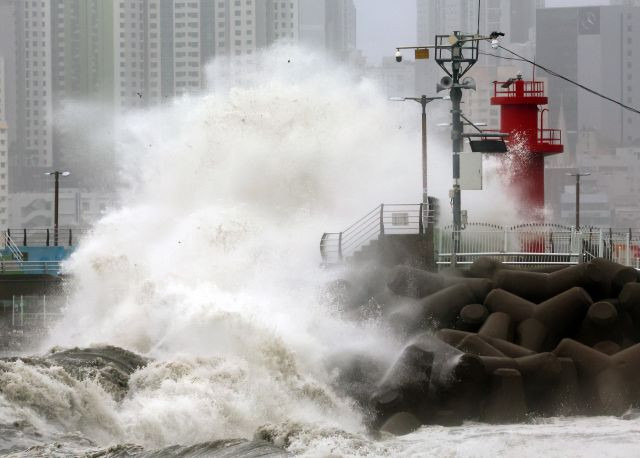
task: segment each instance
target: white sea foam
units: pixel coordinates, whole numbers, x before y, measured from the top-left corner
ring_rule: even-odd
[[[412,115],[391,105],[371,82],[361,80],[314,55],[282,46],[260,56],[259,72],[246,78],[248,82],[225,93],[209,93],[181,99],[165,107],[127,114],[118,127],[118,154],[127,188],[122,191],[122,207],[106,215],[65,266],[73,277],[70,306],[47,345],[83,346],[103,342],[153,356],[157,362],[133,375],[130,395],[113,410],[126,440],[152,446],[234,437],[250,437],[262,424],[288,422],[336,427],[350,432],[363,432],[361,417],[351,400],[338,397],[330,387],[331,376],[325,365],[331,355],[357,349],[391,357],[396,348],[376,326],[349,324],[330,312],[318,297],[318,288],[334,274],[320,270],[318,246],[322,231],[336,229],[383,201],[416,201],[419,195],[419,171],[415,132],[398,128]]]
[[[325,362],[335,354],[358,350],[391,359],[398,344],[372,323],[356,324],[343,321],[318,299],[318,288],[333,275],[319,268],[318,240],[324,230],[339,230],[381,202],[416,202],[421,196],[417,107],[389,103],[372,82],[363,81],[308,52],[281,46],[259,56],[258,71],[245,75],[246,83],[223,93],[210,93],[184,98],[161,108],[131,113],[119,121],[117,143],[123,181],[129,185],[121,192],[122,207],[105,215],[65,266],[73,278],[69,309],[46,346],[108,343],[148,355],[156,360],[131,376],[129,394],[118,403],[91,381],[79,384],[65,379],[54,369],[12,368],[26,395],[0,398],[1,411],[50,434],[77,429],[99,445],[132,442],[151,448],[233,437],[268,437],[296,453],[310,456],[487,455],[480,446],[501,453],[513,445],[524,450],[528,431],[546,431],[530,425],[505,429],[490,427],[426,428],[404,438],[375,441],[366,436],[361,417],[352,401],[335,394]],[[430,142],[431,189],[443,199],[443,216],[447,216],[446,195],[451,183],[450,153],[443,135],[434,134]],[[496,201],[511,205],[499,186],[494,188],[501,201],[484,193],[478,200],[487,208],[496,209]],[[503,431],[522,431],[518,444],[504,438]],[[495,435],[495,442],[476,438],[480,430]],[[214,64],[210,74],[219,76],[222,70]],[[464,201],[473,204],[473,197],[465,193]]]

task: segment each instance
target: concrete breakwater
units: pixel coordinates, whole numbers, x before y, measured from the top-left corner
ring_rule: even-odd
[[[445,274],[436,274],[404,265],[395,267],[383,273],[376,269],[332,284],[331,290],[350,316],[361,317],[375,309],[382,320],[405,344],[391,366],[369,361],[371,370],[362,370],[363,362],[356,357],[351,363],[341,362],[342,383],[370,414],[372,428],[399,434],[407,433],[424,424],[454,425],[469,420],[497,423],[520,422],[532,417],[571,415],[621,415],[640,404],[640,285],[637,271],[602,259],[549,272],[514,270],[493,259],[480,258],[466,271],[450,271]]]

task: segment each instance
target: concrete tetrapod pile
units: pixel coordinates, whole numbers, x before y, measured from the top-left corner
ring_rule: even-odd
[[[458,424],[465,420],[478,420],[491,423],[518,422],[534,416],[581,415],[619,415],[640,404],[640,286],[637,270],[600,259],[547,273],[510,268],[491,258],[480,258],[466,271],[453,272],[449,275],[436,274],[407,266],[397,266],[389,270],[384,291],[379,293],[383,319],[406,343],[399,356],[372,387],[368,402],[374,428],[398,434],[406,433],[424,424]]]

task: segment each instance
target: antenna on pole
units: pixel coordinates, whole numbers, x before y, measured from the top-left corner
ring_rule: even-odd
[[[478,0],[478,4],[477,23],[477,35],[480,35],[480,22],[481,4],[481,0]]]
[[[534,64],[532,66],[532,81],[535,81],[535,67],[536,69],[535,63],[536,57],[534,53],[533,62]]]

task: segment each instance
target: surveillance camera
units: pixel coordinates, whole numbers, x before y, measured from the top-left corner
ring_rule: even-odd
[[[403,58],[401,53],[400,50],[397,50],[395,54],[396,61],[400,63],[400,61],[401,63]]]
[[[499,47],[499,43],[500,44],[498,39],[492,39],[491,42],[491,46],[493,49],[497,49]]]

